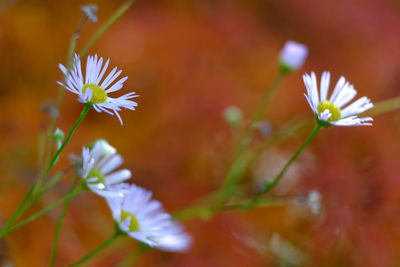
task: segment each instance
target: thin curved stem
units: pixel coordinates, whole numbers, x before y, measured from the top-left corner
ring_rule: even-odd
[[[52,180],[38,191],[30,200],[30,196],[31,196],[33,191],[36,184],[32,185],[29,191],[22,201],[21,202],[16,210],[12,216],[3,227],[0,232],[0,236],[18,220],[23,214],[33,203],[35,201],[49,189],[54,186],[57,182],[61,180],[61,179],[70,168],[71,170],[71,166],[69,166],[69,167],[62,171],[56,174]],[[29,201],[28,203],[27,201],[29,198]]]
[[[59,238],[59,235],[63,221],[67,212],[67,210],[69,205],[70,199],[66,201],[65,200],[62,211],[58,219],[56,227],[54,236],[53,245],[50,262],[50,267],[54,267],[57,251],[58,242]],[[74,179],[69,190],[69,194],[73,192],[78,180],[78,175],[75,173]]]
[[[87,54],[90,49],[95,43],[104,33],[111,26],[126,12],[135,1],[134,0],[130,0],[125,2],[111,15],[111,16],[96,32],[93,36],[79,53],[82,57]]]
[[[217,191],[209,194],[197,201],[189,207],[177,211],[172,214],[177,220],[186,220],[195,218],[208,219],[215,215],[218,212],[231,209],[240,209],[243,210],[248,204],[249,201],[234,204],[234,208],[230,204],[218,206],[210,206],[210,202],[215,198]],[[310,127],[310,123],[296,118],[281,127],[278,131],[268,138],[268,140],[259,146],[256,150],[251,153],[247,159],[247,163],[242,167],[246,168],[242,171],[247,172],[252,165],[256,163],[262,153],[272,146],[280,143],[292,137],[297,133],[302,132]],[[269,204],[269,200],[263,200],[258,206],[262,205],[265,203]]]
[[[45,169],[48,165],[50,161],[54,143],[53,138],[54,131],[55,131],[57,116],[52,116],[50,123],[48,127],[46,138],[47,138],[47,151],[42,155],[46,154],[46,158],[44,160],[40,159],[44,163],[43,170],[39,176],[38,181],[38,186],[34,193],[36,194],[38,189],[40,189],[42,184],[44,181],[46,175],[45,173]],[[73,61],[73,54],[75,50],[77,41],[79,37],[79,32],[83,25],[82,20],[77,29],[71,38],[69,45],[67,59],[67,63],[66,65],[69,71],[72,65]],[[60,86],[58,92],[55,105],[58,110],[62,102],[64,95],[65,91],[64,87]]]
[[[49,172],[56,162],[60,154],[70,140],[73,134],[77,127],[82,121],[85,117],[88,112],[91,108],[92,107],[91,104],[85,104],[83,111],[82,111],[80,116],[71,129],[68,135],[61,146],[57,151],[53,157],[49,165],[46,170],[45,174],[47,174]]]
[[[115,241],[115,240],[119,235],[118,231],[117,233],[116,231],[112,236],[100,245],[95,249],[90,252],[84,256],[78,261],[75,263],[70,265],[70,267],[73,267],[78,266],[84,263],[105,248]]]
[[[15,223],[22,214],[24,212],[24,208],[25,204],[28,200],[32,194],[36,186],[36,182],[35,184],[33,184],[28,192],[20,203],[19,205],[11,217],[6,223],[3,227],[0,232],[0,236],[2,236],[4,233],[6,231]]]
[[[36,213],[12,227],[7,230],[3,233],[0,234],[0,238],[2,238],[6,235],[21,227],[34,220],[54,209],[56,207],[60,205],[84,191],[84,188],[80,187],[78,187],[78,188],[64,197],[46,207],[40,211]]]
[[[291,165],[297,158],[308,144],[313,140],[316,135],[320,130],[323,126],[322,127],[319,123],[314,129],[310,135],[305,141],[297,150],[272,181],[266,183],[264,188],[259,194],[248,203],[247,209],[252,207],[259,202],[262,196],[267,193],[271,190],[277,185]]]
[[[273,96],[276,92],[284,78],[286,74],[279,72],[270,86],[265,92],[258,106],[252,116],[250,122],[245,130],[243,134],[239,139],[238,144],[237,144],[233,161],[225,177],[224,183],[220,190],[214,204],[215,208],[220,205],[230,196],[231,196],[239,179],[243,176],[243,172],[245,168],[245,163],[243,163],[245,156],[245,152],[253,137],[255,130],[254,124],[260,121]]]

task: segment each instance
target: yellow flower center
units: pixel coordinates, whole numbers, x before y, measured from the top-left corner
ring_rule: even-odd
[[[102,103],[106,102],[107,98],[107,93],[103,89],[98,86],[94,84],[85,84],[82,89],[82,92],[85,93],[87,88],[89,88],[93,91],[92,98],[90,102],[91,103],[93,104]]]
[[[99,178],[98,179],[98,180],[94,182],[88,182],[88,184],[105,184],[105,178],[104,174],[100,170],[96,168],[92,168],[89,173],[87,177],[85,178],[87,179],[95,177]]]
[[[320,102],[317,108],[318,110],[318,115],[319,115],[326,110],[329,110],[330,114],[331,112],[331,116],[328,120],[329,122],[334,121],[341,119],[341,113],[339,108],[335,106],[332,102],[328,101]]]
[[[121,222],[125,221],[128,217],[131,219],[130,222],[129,230],[133,232],[138,231],[139,229],[139,223],[136,217],[131,213],[126,211],[122,211],[121,214]]]

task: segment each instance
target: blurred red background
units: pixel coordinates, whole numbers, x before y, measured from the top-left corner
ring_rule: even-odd
[[[294,40],[308,45],[309,56],[303,69],[285,79],[265,117],[276,129],[299,113],[312,120],[312,114],[303,95],[305,91],[301,76],[303,72],[330,70],[332,75],[331,87],[342,74],[354,85],[360,95],[367,95],[375,102],[396,96],[400,87],[400,3],[394,0],[276,1],[261,0],[189,1],[177,0],[163,1],[137,0],[130,10],[102,36],[89,53],[111,58],[111,65],[120,67],[129,78],[125,85],[125,92],[132,90],[141,95],[138,110],[121,112],[124,126],[114,117],[92,111],[78,129],[55,169],[61,169],[68,165],[67,153],[79,154],[83,146],[100,137],[107,139],[125,158],[125,166],[133,171],[132,182],[150,189],[169,211],[177,210],[219,187],[231,157],[232,145],[229,129],[221,118],[224,107],[237,104],[248,118],[264,91],[277,73],[276,57],[286,40]],[[137,266],[400,266],[400,182],[398,177],[400,146],[400,120],[397,112],[376,116],[373,127],[351,128],[330,128],[322,131],[307,149],[311,157],[303,167],[299,181],[289,191],[291,195],[317,190],[321,193],[324,209],[319,216],[308,216],[292,202],[280,207],[220,214],[208,221],[192,220],[184,223],[195,243],[187,254],[175,254],[153,251],[145,253],[137,262]],[[37,176],[37,134],[50,120],[41,110],[42,104],[56,96],[62,75],[57,66],[65,61],[69,40],[82,15],[78,6],[88,3],[81,1],[21,1],[1,0],[0,5],[0,104],[3,111],[0,117],[0,193],[1,221],[8,219]],[[57,263],[72,263],[97,246],[113,232],[112,220],[106,203],[100,197],[87,193],[72,200],[61,234]],[[43,266],[49,262],[55,224],[60,210],[54,211],[8,236],[1,242],[1,261],[21,266]],[[119,240],[86,266],[117,266],[136,246],[136,241],[127,238]],[[57,126],[67,133],[83,108],[72,93],[66,92]],[[291,244],[302,256],[302,261],[292,262],[271,249],[271,238],[278,236]],[[123,1],[97,1],[99,23],[103,23]],[[66,193],[72,177],[68,177],[35,207],[54,201]],[[266,154],[267,159],[278,152],[289,156],[306,137],[302,135],[284,144],[283,149]],[[79,50],[99,26],[88,21],[78,42]]]

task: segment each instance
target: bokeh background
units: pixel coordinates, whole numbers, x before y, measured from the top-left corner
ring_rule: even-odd
[[[106,138],[125,158],[125,166],[133,171],[132,182],[150,189],[170,212],[180,209],[218,188],[229,165],[232,154],[232,137],[221,113],[227,105],[237,105],[248,118],[264,91],[277,73],[276,57],[287,39],[295,40],[309,46],[309,56],[304,67],[284,81],[265,117],[273,129],[277,129],[290,119],[299,115],[312,121],[313,116],[303,96],[305,90],[301,76],[303,72],[331,70],[334,84],[341,74],[354,84],[360,95],[367,95],[375,102],[398,96],[400,87],[400,2],[396,0],[331,0],[323,1],[301,0],[199,0],[195,1],[175,0],[137,0],[130,10],[104,34],[89,53],[111,58],[111,65],[119,66],[129,78],[124,88],[140,93],[138,110],[121,112],[125,124],[122,128],[115,117],[91,112],[80,126],[55,168],[60,170],[68,165],[67,153],[79,154],[83,146],[100,137]],[[373,127],[325,129],[319,134],[295,166],[296,171],[286,177],[286,187],[277,192],[289,199],[283,206],[248,211],[223,213],[205,221],[198,219],[185,222],[186,228],[195,239],[191,250],[183,255],[151,251],[140,257],[137,266],[400,266],[400,187],[399,166],[400,144],[400,121],[398,111],[377,116]],[[65,61],[70,37],[82,16],[78,7],[88,1],[0,0],[0,174],[0,219],[3,223],[10,216],[37,176],[38,132],[47,125],[49,118],[42,109],[44,102],[55,98],[62,75],[57,66]],[[113,228],[110,212],[102,199],[87,192],[72,201],[62,229],[57,260],[58,266],[74,262],[112,234]],[[43,266],[48,265],[55,224],[60,211],[54,211],[8,236],[0,243],[2,265],[11,264],[17,266]],[[263,173],[284,162],[304,139],[306,132],[267,152],[247,178],[250,183]],[[135,249],[136,241],[123,237],[86,266],[115,266]],[[72,94],[66,93],[57,125],[67,133],[83,107]],[[34,211],[65,194],[72,179],[71,174],[34,206]],[[299,196],[308,194],[312,190],[319,190],[323,207],[319,214],[311,214]],[[97,1],[99,23],[104,22],[123,1]],[[88,21],[83,30],[77,46],[81,48],[99,26]]]

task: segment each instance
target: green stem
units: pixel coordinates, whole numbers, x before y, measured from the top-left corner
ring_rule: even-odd
[[[249,205],[249,201],[221,206],[210,206],[208,203],[215,198],[216,191],[201,198],[202,201],[198,201],[189,207],[177,211],[173,213],[173,217],[179,220],[187,220],[195,218],[199,218],[205,220],[209,219],[216,214],[216,212],[227,210],[236,209],[244,210]],[[296,133],[303,132],[306,128],[309,129],[309,123],[295,118],[280,128],[278,132],[274,133],[269,139],[249,155],[245,168],[245,172],[259,159],[260,155],[273,145],[276,145],[296,135]],[[277,201],[268,199],[266,200],[261,200],[258,206],[265,206],[271,204],[277,204]]]
[[[62,171],[58,173],[47,183],[40,189],[35,197],[35,201],[38,198],[48,190],[51,188],[60,181],[63,177],[72,167],[72,165],[69,166],[69,167]]]
[[[254,132],[254,127],[252,127],[253,125],[261,120],[263,115],[264,115],[265,111],[268,106],[270,102],[270,101],[275,94],[284,77],[285,77],[285,73],[279,72],[270,86],[265,92],[257,108],[253,114],[250,121],[249,126],[249,128],[253,130]]]
[[[54,144],[53,135],[55,130],[56,124],[57,116],[54,117],[52,117],[47,131],[47,146],[46,157],[44,160],[44,164],[43,170],[39,176],[38,181],[38,186],[34,193],[35,195],[42,186],[46,175],[44,168],[49,165]],[[79,37],[78,29],[72,36],[70,41],[67,58],[67,68],[69,72],[73,64],[73,54],[75,50],[77,41]],[[60,86],[58,92],[56,100],[56,107],[58,111],[64,96],[65,91],[64,87]],[[80,31],[82,23],[80,23],[80,26],[78,26],[79,31]]]
[[[6,223],[3,227],[0,232],[0,239],[6,231],[15,223],[22,214],[24,212],[24,208],[25,204],[32,194],[36,186],[36,182],[35,184],[33,184],[28,192],[20,203],[16,210],[11,217]]]
[[[214,212],[211,206],[193,206],[195,207],[191,207],[177,211],[178,212],[173,213],[173,217],[178,220],[181,221],[187,220],[195,218],[199,218],[205,220],[212,218],[214,214]]]
[[[285,203],[285,202],[280,199],[260,199],[257,204],[256,206],[259,207],[264,207],[279,206]],[[231,204],[225,206],[220,210],[225,211],[243,210],[247,210],[249,207],[249,203],[247,200],[246,202]],[[252,206],[255,207],[255,206],[256,205]]]
[[[238,210],[247,210],[249,207],[249,200],[244,202],[240,202],[232,204],[223,205],[218,207],[206,206],[198,206],[185,209],[179,211],[173,214],[174,218],[180,221],[183,221],[198,218],[205,220],[211,219],[214,215],[220,212],[226,212]],[[279,206],[285,202],[280,199],[261,199],[258,203],[256,203],[257,207],[264,207]]]
[[[70,140],[74,131],[75,131],[77,127],[82,121],[85,117],[88,112],[91,108],[92,107],[91,104],[85,104],[83,111],[82,111],[80,116],[71,129],[68,135],[61,146],[53,157],[45,172],[45,175],[49,172],[54,165],[63,149],[64,149],[66,145]]]
[[[250,122],[247,127],[245,131],[239,140],[236,149],[234,158],[232,163],[225,177],[225,181],[219,192],[214,204],[215,208],[220,205],[233,193],[235,188],[238,181],[243,175],[246,167],[245,156],[245,152],[253,137],[255,130],[254,124],[260,121],[265,111],[269,104],[272,97],[276,92],[284,77],[285,77],[285,73],[279,72],[278,74],[270,86],[266,91],[263,96],[260,103],[255,111],[252,116]]]
[[[71,167],[71,166],[60,172],[55,175],[53,179],[51,179],[49,183],[48,183],[40,189],[37,192],[26,204],[22,209],[20,213],[17,217],[17,219],[20,218],[25,211],[42,195],[48,190],[52,187],[59,181],[62,179],[65,174]]]
[[[251,200],[248,205],[247,208],[251,208],[252,207],[259,202],[262,196],[267,193],[275,187],[289,168],[293,162],[294,162],[304,149],[313,139],[323,126],[319,124],[317,124],[317,125],[314,129],[310,135],[305,141],[297,150],[292,156],[275,178],[270,182],[267,182],[264,189],[259,193],[258,193],[256,197]]]
[[[93,36],[80,52],[80,54],[82,57],[87,54],[90,49],[99,38],[103,35],[105,31],[117,21],[130,7],[135,1],[134,0],[130,0],[125,2],[111,15],[111,16],[96,32]]]
[[[0,233],[0,237],[3,233],[3,232],[7,231],[9,227],[15,223],[15,221],[19,219],[22,215],[33,203],[35,201],[44,193],[49,189],[55,185],[65,174],[71,167],[71,166],[56,174],[52,180],[38,191],[35,196],[34,196],[27,202],[28,198],[31,196],[33,191],[36,186],[36,184],[32,185],[29,191],[12,216],[7,222],[1,230]]]
[[[62,204],[85,190],[83,189],[85,188],[79,187],[78,188],[64,197],[53,203],[40,211],[36,213],[24,220],[20,222],[6,231],[0,234],[0,238],[3,238],[5,235],[10,233],[19,228],[43,215],[52,210],[59,205]]]
[[[50,267],[53,267],[55,263],[56,256],[60,230],[67,211],[69,205],[70,199],[66,201],[65,200],[62,211],[57,222],[57,223],[54,236],[53,246],[52,250],[50,263]],[[70,194],[73,192],[78,180],[78,175],[75,173],[74,179],[69,190],[68,194]]]
[[[23,214],[19,211],[23,208],[23,206],[30,197],[32,195],[36,195],[39,193],[37,191],[40,189],[45,177],[53,165],[54,165],[57,158],[66,144],[65,140],[63,144],[57,152],[48,166],[48,164],[53,146],[52,136],[55,130],[56,116],[51,121],[49,126],[48,133],[48,147],[46,155],[47,158],[44,161],[48,169],[43,170],[39,176],[38,180],[38,184],[35,183],[31,188],[31,189],[20,204],[10,219],[0,231],[0,236],[4,235],[3,231],[5,231]],[[120,6],[120,7],[109,19],[95,34],[89,42],[80,53],[81,56],[84,56],[94,44],[101,36],[118,18],[124,14],[133,3],[135,1],[127,1]],[[75,32],[71,38],[70,44],[68,49],[67,66],[72,66],[73,54],[75,50],[76,44],[79,37],[79,32]],[[64,94],[64,88],[60,87],[57,97],[56,103],[56,107],[59,108],[63,98]],[[78,29],[81,29],[81,23],[78,27]],[[72,135],[72,129],[69,135]],[[84,111],[87,107],[86,105]]]
[[[115,241],[115,240],[119,235],[118,231],[117,233],[116,231],[112,236],[95,249],[84,256],[78,261],[75,263],[70,265],[70,267],[78,266],[84,263],[88,260],[94,256],[109,245]]]

